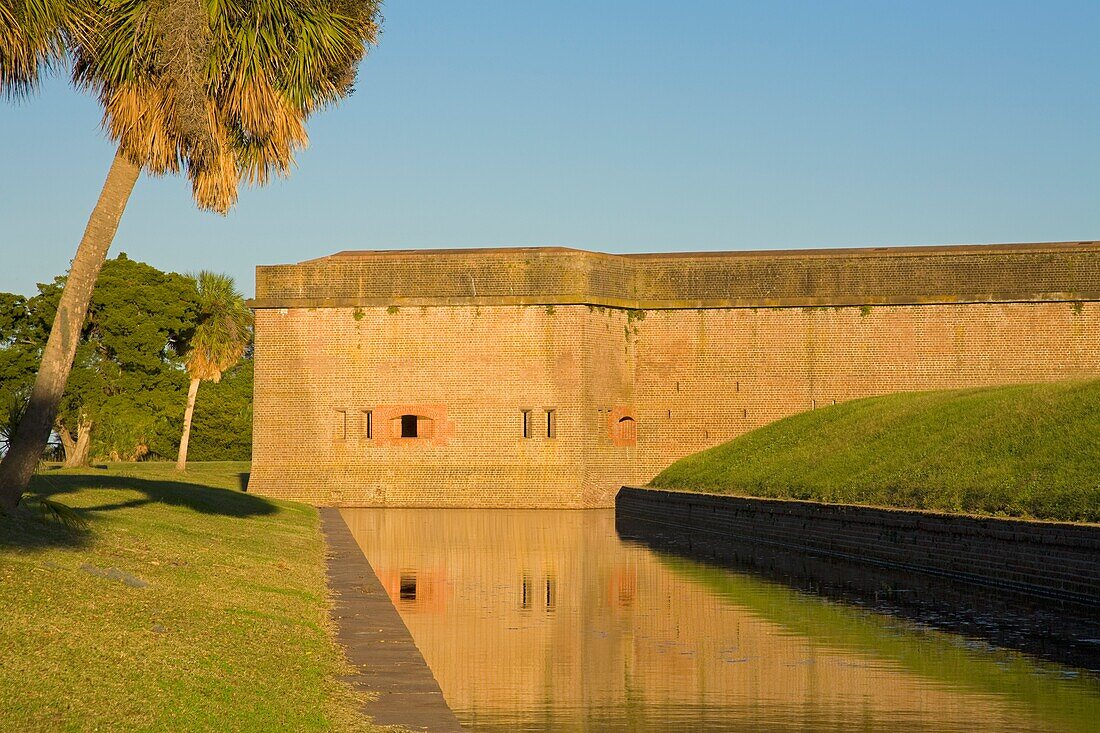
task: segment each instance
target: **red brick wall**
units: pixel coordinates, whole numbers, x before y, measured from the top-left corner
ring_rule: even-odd
[[[603,476],[588,475],[597,468],[588,462],[593,434],[609,445],[606,426],[586,405],[596,398],[591,390],[612,395],[607,407],[621,403],[632,375],[618,360],[594,381],[584,377],[590,363],[590,313],[586,307],[528,307],[361,308],[259,310],[257,320],[254,454],[250,488],[260,493],[322,503],[412,505],[580,506],[606,502]],[[392,439],[387,432],[389,419],[407,413],[437,417],[445,413],[447,441]],[[331,424],[366,410],[373,410],[373,439],[351,430],[345,440],[333,440]],[[556,410],[556,438],[546,438],[546,409]],[[522,410],[531,410],[531,438],[522,436]],[[622,357],[621,330],[612,355]]]
[[[955,305],[674,311],[650,311],[641,326],[636,392],[640,457],[647,479],[678,458],[792,414],[856,398],[899,391],[931,390],[1100,376],[1100,303],[1020,303]]]
[[[618,486],[643,483],[676,459],[791,414],[855,398],[884,393],[1100,376],[1100,303],[1074,301],[821,307],[670,308],[633,310],[592,305],[460,304],[441,299],[436,306],[277,307],[260,304],[257,311],[254,446],[251,491],[328,505],[568,507],[611,506]],[[432,437],[395,439],[391,421],[406,413],[431,419]],[[615,428],[620,417],[635,417],[636,440],[625,439]],[[546,437],[546,410],[556,411],[556,438]],[[364,435],[364,411],[372,410],[373,438]],[[530,438],[522,437],[522,411],[530,410]],[[280,268],[279,278],[292,279],[292,268]]]

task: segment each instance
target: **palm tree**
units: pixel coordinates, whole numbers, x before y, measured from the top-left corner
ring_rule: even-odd
[[[142,170],[155,174],[186,172],[198,206],[225,214],[235,202],[240,181],[262,185],[274,174],[289,174],[295,152],[307,143],[304,122],[311,113],[350,94],[358,63],[378,34],[379,0],[0,0],[0,92],[18,96],[36,87],[42,69],[69,59],[75,85],[96,94],[104,109],[104,128],[119,146],[73,261],[24,417],[0,466],[0,510],[17,506],[47,442],[71,366],[94,285],[131,192]]]
[[[190,379],[183,429],[176,466],[179,471],[185,471],[190,431],[197,392],[201,381],[219,382],[223,372],[237,363],[243,355],[251,338],[252,313],[241,294],[236,291],[234,281],[230,276],[201,270],[196,279],[199,296],[199,318],[190,342],[185,360]]]

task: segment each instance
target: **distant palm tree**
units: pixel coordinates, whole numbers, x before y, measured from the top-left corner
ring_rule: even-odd
[[[219,382],[223,373],[241,359],[251,339],[252,313],[245,303],[243,296],[236,291],[233,279],[227,275],[202,270],[196,277],[199,299],[199,318],[185,357],[187,370],[191,378],[188,394],[183,429],[176,466],[179,471],[185,470],[192,419],[198,389],[201,381]]]
[[[239,181],[263,185],[273,173],[289,174],[295,151],[306,145],[305,120],[314,111],[347,95],[366,47],[377,40],[380,0],[0,0],[0,93],[21,95],[37,87],[41,69],[71,60],[74,84],[97,95],[104,109],[104,127],[119,146],[71,266],[25,415],[0,466],[0,510],[16,507],[45,448],[69,374],[94,285],[131,192],[142,169],[157,174],[186,171],[198,206],[224,213],[235,203]]]

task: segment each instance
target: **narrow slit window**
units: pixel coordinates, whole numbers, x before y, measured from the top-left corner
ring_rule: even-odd
[[[368,440],[373,438],[373,415],[371,410],[367,410],[362,412],[363,426],[363,436]]]
[[[401,415],[401,438],[414,438],[418,437],[418,430],[417,426],[418,422],[416,415]]]
[[[548,439],[552,439],[556,438],[556,410],[552,409],[548,409],[546,412],[546,436]]]
[[[552,576],[550,576],[545,579],[545,607],[548,611],[556,609],[556,579]]]
[[[345,440],[347,436],[347,414],[346,410],[336,410],[336,436],[337,440]]]
[[[521,594],[520,605],[521,609],[530,609],[532,605],[532,599],[531,576],[527,574],[523,574],[521,582]]]
[[[522,422],[522,437],[526,439],[531,437],[531,410],[521,410]]]

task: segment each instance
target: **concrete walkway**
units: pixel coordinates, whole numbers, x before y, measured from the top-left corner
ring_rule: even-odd
[[[447,733],[462,732],[462,727],[444,699],[438,684],[407,629],[338,510],[334,508],[320,508],[321,524],[328,552],[327,566],[329,586],[334,596],[333,618],[337,627],[337,638],[350,662],[359,672],[345,679],[359,690],[378,695],[374,700],[365,704],[363,710],[376,724],[401,726],[413,730]]]

